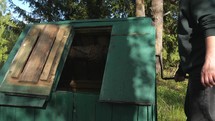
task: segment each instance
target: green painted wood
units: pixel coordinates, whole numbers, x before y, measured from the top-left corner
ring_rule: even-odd
[[[15,108],[15,115],[10,114],[12,115],[10,116],[15,116],[15,118],[16,120],[14,121],[34,121],[34,109],[32,108]]]
[[[55,92],[59,78],[68,54],[74,35],[74,31],[70,34],[62,55],[59,66],[57,68],[54,79],[55,81],[52,89],[53,97],[49,101],[46,109],[31,109],[34,111],[30,111],[29,108],[15,109],[16,114],[11,110],[14,110],[13,108],[5,107],[0,106],[0,121],[6,121],[6,111],[2,112],[2,110],[8,109],[11,114],[15,114],[17,120],[22,116],[18,115],[26,115],[30,116],[22,119],[31,121],[32,117],[36,121],[53,121],[57,120],[62,121],[66,120],[71,121],[156,121],[151,119],[155,117],[154,109],[148,108],[155,103],[154,78],[155,71],[154,62],[154,44],[155,38],[154,33],[154,27],[152,27],[149,18],[130,18],[126,19],[98,20],[69,21],[53,22],[56,24],[73,26],[73,28],[86,27],[92,27],[111,26],[112,28],[110,50],[109,49],[108,59],[103,82],[102,90],[99,99],[108,102],[122,102],[131,104],[133,103],[146,105],[144,106],[140,106],[119,104],[103,103],[98,102],[98,98],[99,94],[80,93],[62,92]],[[15,55],[29,29],[33,25],[28,25],[20,36],[20,37],[10,55],[8,60],[0,72],[0,82],[2,82]],[[124,28],[121,32],[120,28]],[[131,27],[126,27],[127,24]],[[150,76],[145,76],[149,73]],[[126,68],[127,65],[129,69]],[[143,68],[141,68],[143,64]]]
[[[100,96],[100,100],[110,102],[131,103],[143,105],[155,104],[155,49],[154,45],[155,41],[153,28],[148,29],[150,34],[134,36],[112,36],[111,39],[105,70],[103,78],[103,82],[101,91]]]
[[[69,92],[62,92],[64,91],[55,93],[56,94],[55,103],[55,108],[53,112],[54,112],[56,117],[55,118],[56,121],[72,121],[73,117],[73,104],[74,106],[73,99],[73,93]]]
[[[0,106],[0,121],[4,121],[5,117],[4,107]],[[8,108],[8,107],[7,106],[7,108]]]
[[[128,18],[120,18],[104,19],[91,19],[75,20],[67,20],[55,22],[43,22],[42,24],[52,24],[63,25],[68,24],[72,25],[71,24],[75,26],[73,27],[79,26],[83,27],[88,26],[94,26],[107,25],[107,23],[110,24],[110,23],[115,24],[117,22],[130,21],[134,20],[135,22],[136,20],[141,21],[146,19],[150,19],[151,22],[151,18],[147,17],[130,17]],[[41,23],[33,23],[35,24],[39,24]],[[83,26],[80,25],[83,24]]]
[[[0,94],[0,105],[6,106],[10,106],[23,107],[21,106],[26,107],[43,107],[45,102],[46,102],[46,99],[42,98],[32,97],[25,97],[12,95],[8,95],[1,93]]]
[[[143,25],[147,25],[147,27],[150,26],[152,26],[152,22],[151,18],[147,17],[138,17],[140,18],[134,17],[130,17],[128,18],[122,18],[106,19],[102,19],[86,20],[77,20],[67,21],[53,22],[56,24],[71,24],[74,28],[87,27],[103,27],[108,26],[113,27],[118,25],[121,32],[125,34],[123,31],[125,30],[120,29],[122,26],[123,28],[125,27],[126,30],[131,29],[129,28],[124,26],[133,25],[135,25],[135,28],[137,28],[136,26],[140,27],[137,29],[141,30]],[[112,33],[114,34],[115,32],[120,33],[116,31],[118,30],[117,29],[114,30],[117,30]]]
[[[151,39],[154,39],[153,35],[154,36],[155,36],[154,27],[152,25],[152,20],[149,18],[137,18],[135,19],[128,19],[125,21],[120,21],[114,22],[112,32],[112,36],[120,36],[118,35],[125,36],[129,35],[131,36],[135,36],[137,37],[139,35],[143,35],[150,34],[151,38],[150,37],[151,41],[156,41]]]
[[[55,121],[56,115],[55,107],[56,103],[56,94],[53,94],[51,97],[51,99],[48,104],[44,109],[35,109],[34,116],[35,120],[34,118],[34,121]]]
[[[11,107],[1,107],[1,116],[0,114],[1,118],[0,116],[1,121],[16,121],[16,117],[14,116],[15,114],[15,108]]]
[[[61,91],[53,93],[50,101],[45,109],[35,109],[35,116],[34,114],[35,120],[33,121],[72,121],[73,111],[73,93],[69,92],[62,92]]]
[[[39,86],[33,85],[27,85],[29,84],[23,85],[15,85],[5,81],[3,85],[1,85],[0,90],[0,92],[5,93],[6,93],[14,95],[23,95],[32,97],[33,96],[43,98],[48,98],[49,95],[51,91],[51,87],[52,85]]]
[[[87,94],[83,93],[75,93],[74,96],[74,110],[73,121],[95,121],[96,111],[96,103],[98,99],[98,95],[85,93]]]
[[[2,114],[3,116],[2,107],[0,106],[0,121],[3,120],[1,118],[3,117]]]
[[[112,116],[112,120],[110,121],[137,121],[138,117],[136,116],[138,116],[137,112],[138,106],[130,105],[122,105],[114,104],[113,107]]]
[[[96,120],[94,121],[111,121],[112,119],[112,106],[113,108],[112,104],[106,103],[97,102],[96,105]]]
[[[138,113],[138,121],[157,121],[155,120],[156,118],[156,113],[153,105],[151,106],[139,106]]]
[[[149,109],[148,108],[148,113],[149,121],[156,121],[156,114],[154,105],[150,106],[152,107],[148,107]]]
[[[34,109],[28,108],[22,108],[8,107],[4,107],[0,106],[0,121],[34,121]]]
[[[0,106],[0,121],[155,121],[155,111],[153,106],[140,106],[130,105],[118,104],[102,103],[98,102],[98,94],[82,93],[75,93],[63,91],[57,91],[59,92],[54,92],[50,101],[45,109],[25,108],[4,107]]]
[[[138,109],[138,121],[150,121],[148,115],[148,106],[139,106]]]

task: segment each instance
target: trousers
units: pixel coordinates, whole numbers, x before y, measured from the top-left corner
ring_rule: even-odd
[[[201,83],[199,78],[199,80],[189,79],[188,84],[185,100],[184,110],[187,117],[187,121],[215,121],[215,87],[204,87]]]

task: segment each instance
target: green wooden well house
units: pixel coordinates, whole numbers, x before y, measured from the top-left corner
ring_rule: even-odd
[[[155,29],[150,18],[145,17],[141,18],[113,19],[97,20],[65,21],[59,22],[34,24],[30,24],[26,26],[10,54],[8,59],[2,68],[0,74],[0,121],[156,121],[156,94],[155,71]]]

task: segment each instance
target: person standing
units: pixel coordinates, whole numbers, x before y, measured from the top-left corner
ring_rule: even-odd
[[[175,75],[176,82],[183,81],[187,72],[189,75],[188,85],[187,89],[184,108],[185,109],[185,113],[187,117],[187,121],[215,121],[215,0],[180,0],[180,5],[178,23],[178,43],[180,59],[180,65],[178,70]]]

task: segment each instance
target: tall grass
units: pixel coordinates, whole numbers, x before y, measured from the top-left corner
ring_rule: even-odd
[[[186,117],[184,113],[184,102],[186,90],[187,84],[187,80],[184,82],[177,83],[173,80],[163,80],[159,79],[157,82],[157,97],[158,109],[157,107],[158,115],[158,121],[186,121]]]

